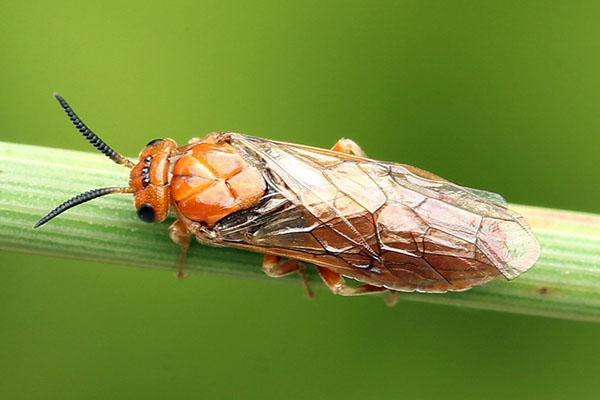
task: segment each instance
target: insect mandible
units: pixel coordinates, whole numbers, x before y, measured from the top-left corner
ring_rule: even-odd
[[[78,195],[58,206],[35,224],[37,228],[70,208],[104,195],[116,193],[133,193],[138,217],[145,222],[163,222],[171,209],[178,219],[169,227],[170,238],[181,247],[178,276],[183,277],[185,260],[192,236],[202,243],[239,248],[264,253],[263,270],[269,276],[278,277],[297,272],[306,280],[303,263],[313,264],[325,283],[334,293],[347,296],[390,291],[444,292],[465,290],[500,276],[511,280],[529,269],[541,254],[538,242],[523,218],[508,208],[502,197],[492,193],[458,186],[429,172],[407,165],[369,159],[356,143],[348,139],[341,139],[329,150],[268,140],[230,132],[212,133],[180,147],[171,139],[157,139],[148,143],[135,163],[116,152],[87,127],[60,95],[54,95],[75,126],[92,145],[115,162],[131,169],[128,186],[95,189]],[[344,278],[354,278],[359,284],[348,284]]]

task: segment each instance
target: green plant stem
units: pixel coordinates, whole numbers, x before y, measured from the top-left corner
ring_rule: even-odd
[[[114,164],[99,154],[0,142],[0,249],[5,250],[170,270],[174,271],[179,250],[167,235],[167,223],[160,225],[142,223],[135,215],[131,195],[114,195],[101,198],[68,211],[44,227],[35,230],[31,227],[38,219],[64,200],[89,189],[97,187],[127,185],[129,170]],[[407,300],[570,319],[600,321],[600,216],[588,214],[514,205],[512,207],[526,217],[542,244],[542,255],[536,266],[522,276],[510,282],[499,279],[489,284],[461,293],[435,294],[401,293],[401,301]],[[185,268],[190,273],[224,274],[231,276],[267,278],[260,269],[260,255],[233,249],[193,245]],[[319,281],[311,274],[313,282]]]

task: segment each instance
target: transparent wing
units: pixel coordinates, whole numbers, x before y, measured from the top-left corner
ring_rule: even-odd
[[[528,269],[539,256],[539,245],[522,218],[506,208],[504,200],[497,194],[461,187],[413,167],[376,161],[325,150],[231,134],[232,143],[260,168],[269,185],[268,193],[259,207],[227,218],[214,228],[223,243],[297,258],[330,268],[361,281],[398,290],[439,292],[450,290],[462,290],[487,281],[500,274],[511,279]]]
[[[507,202],[504,197],[496,193],[483,190],[471,188],[466,188],[462,188],[471,192],[476,196],[480,198],[485,199],[491,202],[505,207],[507,206]]]

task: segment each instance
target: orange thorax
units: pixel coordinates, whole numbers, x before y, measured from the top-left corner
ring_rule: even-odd
[[[200,143],[188,148],[187,153],[175,162],[171,184],[171,191],[172,199],[179,213],[191,220],[204,223],[211,227],[221,219],[235,212],[249,208],[257,204],[265,192],[266,184],[258,169],[248,164],[241,156],[235,148],[228,144]]]

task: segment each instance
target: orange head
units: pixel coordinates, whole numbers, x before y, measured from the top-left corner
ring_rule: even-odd
[[[177,147],[176,143],[170,139],[159,139],[151,141],[141,152],[138,163],[135,164],[115,151],[101,139],[82,122],[69,105],[60,95],[55,94],[55,96],[75,126],[92,145],[112,160],[131,169],[129,187],[111,187],[95,189],[78,195],[64,202],[38,221],[33,227],[39,227],[68,209],[101,196],[114,193],[130,193],[134,194],[138,216],[145,222],[162,222],[168,215],[170,201],[169,182],[170,157]]]
[[[130,176],[129,187],[133,190],[137,212],[140,219],[146,222],[162,222],[168,215],[170,200],[170,194],[169,177],[170,163],[169,158],[175,151],[178,145],[171,139],[155,139],[147,144],[146,148],[142,150],[139,157],[139,161],[131,171]]]

